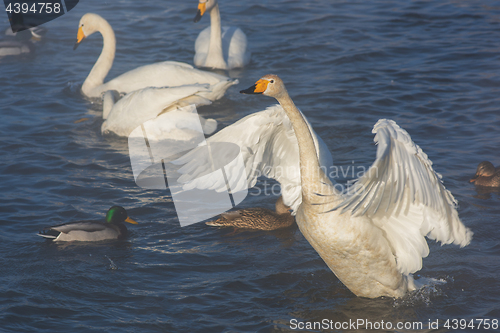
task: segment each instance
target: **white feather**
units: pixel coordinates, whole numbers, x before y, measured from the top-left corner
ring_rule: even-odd
[[[381,119],[375,125],[372,132],[376,134],[374,140],[378,147],[375,161],[365,175],[356,180],[351,188],[347,191],[343,202],[336,207],[355,216],[366,216],[377,226],[383,230],[396,258],[398,270],[405,275],[415,272],[422,268],[422,258],[427,256],[429,252],[425,236],[445,244],[454,243],[462,247],[470,243],[473,233],[461,223],[456,209],[457,203],[454,197],[442,184],[441,175],[433,170],[432,163],[418,145],[414,143],[408,133],[391,120]]]
[[[282,107],[278,105],[274,105],[265,110],[251,114],[215,134],[207,139],[207,143],[224,142],[236,143],[240,148],[247,174],[247,184],[241,184],[242,188],[231,188],[235,192],[255,186],[259,176],[264,176],[275,179],[280,183],[284,203],[295,212],[302,202],[298,145],[292,126]],[[209,173],[211,163],[195,149],[179,159],[174,163],[183,165],[178,171],[183,174],[177,181],[187,184],[183,187],[187,190],[195,188],[202,189],[212,189],[222,191],[226,190],[226,183],[224,179],[213,174],[213,176],[200,178],[200,176]],[[332,166],[332,157],[325,144],[307,122],[316,146],[321,165],[327,167]],[[224,151],[212,151],[214,161],[222,158]],[[238,169],[225,170],[228,175],[236,176],[241,170]]]

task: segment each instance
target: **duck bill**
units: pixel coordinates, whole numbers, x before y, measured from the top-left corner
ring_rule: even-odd
[[[195,17],[193,21],[196,23],[200,21],[206,10],[206,3],[199,3],[197,12]]]
[[[254,84],[254,85],[244,90],[241,90],[240,93],[245,94],[262,94],[266,91],[268,83],[268,81],[266,80],[262,80],[262,79],[258,81]]]
[[[125,222],[131,223],[132,224],[136,224],[137,226],[138,222],[135,221],[129,217],[128,216],[126,220],[125,218]]]
[[[79,45],[86,37],[83,31],[83,28],[80,26],[78,30],[77,36],[77,40],[73,48],[73,50],[77,50],[76,49]]]
[[[470,178],[470,183],[473,183],[477,180],[478,176],[473,177],[471,180]]]

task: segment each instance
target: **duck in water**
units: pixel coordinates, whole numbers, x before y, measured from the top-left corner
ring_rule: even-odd
[[[495,187],[500,187],[500,167],[495,168],[491,162],[487,161],[483,161],[478,165],[475,176],[470,180],[470,182],[480,186]]]
[[[282,196],[280,196],[276,202],[274,211],[264,208],[251,208],[234,211],[221,214],[221,216],[216,220],[205,223],[210,226],[227,227],[232,227],[248,229],[264,230],[269,231],[289,227],[294,223],[294,218],[290,212],[290,208],[284,204]]]
[[[127,229],[123,223],[126,222],[133,224],[139,224],[128,216],[126,210],[120,206],[113,206],[108,211],[106,215],[105,222],[91,221],[72,222],[44,228],[38,235],[54,241],[100,241],[114,239],[121,239],[126,237],[127,233]]]

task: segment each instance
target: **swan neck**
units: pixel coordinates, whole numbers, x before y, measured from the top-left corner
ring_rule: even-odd
[[[82,90],[87,96],[94,89],[100,86],[104,83],[104,80],[112,66],[115,55],[116,44],[116,40],[114,32],[108,22],[103,20],[98,22],[98,27],[97,31],[100,32],[103,38],[103,48],[99,57],[82,86]]]
[[[210,41],[208,53],[207,58],[207,62],[206,67],[209,67],[226,69],[227,65],[225,61],[223,56],[222,41],[222,33],[221,20],[219,8],[217,3],[210,11],[211,24],[210,33]]]
[[[278,101],[285,111],[290,120],[298,142],[299,150],[299,156],[301,176],[301,183],[303,195],[306,197],[312,198],[318,190],[316,185],[325,183],[326,177],[320,167],[314,142],[312,135],[306,122],[302,115],[288,94],[285,90],[277,99]]]

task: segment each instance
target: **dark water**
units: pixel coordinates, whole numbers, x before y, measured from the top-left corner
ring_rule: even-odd
[[[102,105],[83,98],[77,91],[101,50],[101,37],[95,34],[73,52],[79,18],[86,12],[96,12],[109,20],[117,35],[117,56],[109,78],[140,65],[169,59],[192,63],[195,37],[210,22],[207,18],[192,24],[197,1],[109,1],[85,0],[64,16],[46,24],[49,35],[33,57],[0,60],[1,121],[0,126],[0,263],[0,332],[295,332],[289,321],[311,322],[325,320],[342,323],[361,319],[376,322],[430,323],[438,320],[442,330],[447,319],[500,319],[500,289],[499,192],[481,192],[468,182],[480,160],[490,160],[499,166],[500,130],[500,4],[495,1],[247,1],[220,0],[223,23],[239,26],[246,32],[253,55],[249,67],[228,73],[242,82],[214,104],[199,110],[201,114],[217,119],[223,127],[274,102],[271,98],[242,96],[238,92],[269,72],[282,76],[292,97],[330,148],[337,166],[369,166],[376,155],[371,128],[379,118],[390,118],[406,129],[432,160],[436,171],[442,174],[446,187],[459,199],[461,220],[476,233],[471,244],[463,249],[430,243],[431,252],[418,276],[442,281],[400,300],[355,298],[336,278],[296,228],[279,232],[240,232],[211,228],[200,223],[180,228],[169,193],[142,189],[134,183],[125,139],[100,136]],[[35,235],[44,226],[74,220],[101,218],[112,204],[123,205],[140,224],[131,228],[128,240],[95,244],[50,244]],[[265,206],[271,208],[275,199],[262,195],[248,197],[240,207]],[[478,322],[462,331],[478,332]]]

